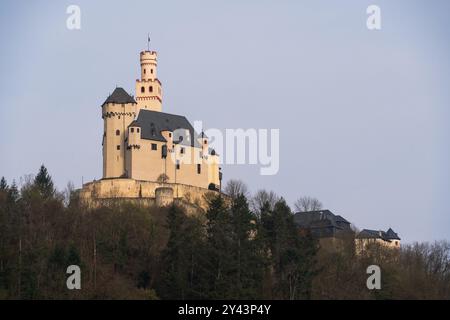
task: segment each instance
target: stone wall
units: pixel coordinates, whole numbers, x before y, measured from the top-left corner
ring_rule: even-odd
[[[182,205],[188,207],[207,209],[207,204],[206,197],[210,196],[213,194],[218,194],[218,192],[199,187],[182,184],[152,182],[148,181],[142,181],[125,178],[116,178],[112,179],[104,179],[87,183],[83,185],[83,187],[80,191],[80,199],[83,204],[92,207],[107,203],[119,201],[128,201],[148,206],[155,205],[161,206],[170,204],[169,198],[173,197],[173,200]],[[169,195],[169,189],[172,190],[173,195]]]

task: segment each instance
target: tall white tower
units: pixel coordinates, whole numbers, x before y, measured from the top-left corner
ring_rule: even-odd
[[[157,53],[154,51],[144,51],[140,53],[141,78],[136,80],[136,100],[138,108],[138,114],[140,109],[158,111],[162,111],[162,92],[161,83],[157,77]]]

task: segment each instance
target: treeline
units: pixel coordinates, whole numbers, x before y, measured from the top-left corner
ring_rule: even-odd
[[[352,249],[330,251],[321,249],[319,242],[296,228],[291,210],[284,200],[272,192],[260,191],[250,198],[244,184],[233,180],[225,189],[230,197],[210,196],[209,209],[194,216],[188,216],[181,207],[146,208],[124,203],[112,206],[89,209],[79,205],[76,193],[70,185],[65,192],[57,192],[47,171],[43,165],[37,175],[21,184],[20,189],[14,182],[9,186],[5,179],[0,180],[0,299],[377,299],[414,299],[425,298],[448,299],[450,295],[450,246],[448,242],[406,246],[396,253],[374,250],[372,255],[357,257]],[[382,289],[370,291],[366,286],[366,267],[371,264],[379,264],[382,270]],[[68,290],[66,286],[66,267],[74,264],[81,267],[81,290]]]

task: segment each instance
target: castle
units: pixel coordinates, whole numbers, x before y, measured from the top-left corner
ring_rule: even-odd
[[[184,116],[162,112],[162,86],[157,76],[157,52],[148,50],[140,52],[140,79],[136,79],[136,92],[134,97],[118,86],[107,98],[101,106],[104,127],[102,142],[103,166],[103,179],[83,184],[80,194],[81,200],[90,205],[106,200],[117,199],[133,199],[150,204],[165,205],[179,199],[205,208],[204,197],[208,192],[216,192],[220,191],[221,175],[219,164],[219,155],[209,147],[208,137],[202,132],[198,133]]]

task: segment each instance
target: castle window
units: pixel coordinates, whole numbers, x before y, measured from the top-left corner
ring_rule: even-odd
[[[151,85],[149,88],[149,92],[153,92],[153,87]]]
[[[144,73],[145,74],[146,74],[146,70],[145,67],[143,71]]]
[[[140,131],[139,127],[138,129],[137,127],[137,133],[141,132]]]
[[[207,140],[204,140],[204,144],[207,144]]]
[[[116,136],[119,136],[120,134],[120,130],[116,130]]]
[[[134,128],[131,128],[131,132],[134,133]]]
[[[185,149],[183,146],[180,150],[180,153],[183,154],[185,153]]]
[[[180,170],[180,161],[178,160],[176,160],[176,170]]]
[[[169,133],[169,138],[173,137],[172,136],[172,133]]]
[[[120,145],[117,145],[117,150],[120,150]]]
[[[200,174],[201,174],[201,164],[197,164],[197,173]]]
[[[145,88],[143,85],[141,88],[141,93],[144,93],[145,92]]]
[[[118,119],[121,119],[121,116],[119,114]]]
[[[151,69],[151,74],[153,74],[153,69]]]
[[[151,150],[155,151],[156,149],[157,151],[157,144],[153,143],[151,145]]]

